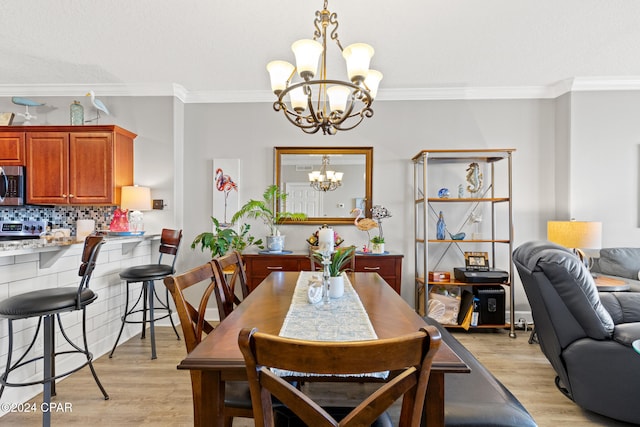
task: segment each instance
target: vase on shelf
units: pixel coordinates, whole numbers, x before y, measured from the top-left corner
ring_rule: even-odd
[[[385,251],[385,244],[383,243],[372,243],[372,253],[377,254],[383,254]]]
[[[444,240],[446,237],[446,226],[443,215],[442,211],[440,211],[438,219],[436,226],[436,239],[439,240]]]

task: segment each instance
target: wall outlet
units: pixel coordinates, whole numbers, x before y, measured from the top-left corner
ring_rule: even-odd
[[[162,210],[164,207],[165,206],[163,200],[161,199],[154,199],[153,202],[153,206],[152,204],[153,209]]]

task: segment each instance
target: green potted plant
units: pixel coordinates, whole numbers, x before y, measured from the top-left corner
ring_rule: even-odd
[[[371,239],[372,247],[372,253],[381,254],[385,252],[384,244],[385,242],[384,237],[380,236],[375,236]]]
[[[232,224],[245,217],[261,219],[269,229],[270,234],[266,238],[268,251],[276,253],[282,252],[284,245],[284,236],[280,234],[279,226],[285,219],[298,221],[307,219],[307,215],[303,213],[288,212],[278,208],[284,208],[287,194],[281,191],[277,185],[270,185],[263,194],[263,200],[257,200],[251,199],[246,203],[236,212],[232,218]]]
[[[338,248],[336,249],[331,258],[332,261],[329,267],[330,282],[329,287],[329,294],[331,298],[338,298],[342,296],[344,292],[344,278],[341,273],[347,268],[355,251],[355,246],[348,246],[350,247]],[[314,252],[313,256],[321,262],[322,260],[322,255],[318,252]]]
[[[203,253],[207,248],[211,253],[212,258],[225,255],[230,250],[237,250],[241,252],[248,247],[254,245],[261,249],[265,248],[261,239],[257,240],[249,234],[250,224],[241,224],[239,233],[233,228],[222,228],[219,221],[215,217],[211,217],[215,230],[214,232],[204,232],[195,237],[191,245],[192,250],[196,248],[199,243]]]

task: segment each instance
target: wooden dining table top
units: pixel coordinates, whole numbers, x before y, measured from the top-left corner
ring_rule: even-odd
[[[222,322],[178,365],[178,369],[199,370],[203,371],[212,370],[220,371],[244,369],[244,360],[237,343],[238,334],[243,327],[256,328],[262,332],[278,335],[291,303],[299,272],[273,272]],[[423,318],[416,313],[377,273],[363,273],[357,272],[348,274],[349,279],[357,293],[367,313],[378,338],[391,338],[414,332],[427,325]],[[443,341],[433,361],[432,371],[467,373],[470,369]]]

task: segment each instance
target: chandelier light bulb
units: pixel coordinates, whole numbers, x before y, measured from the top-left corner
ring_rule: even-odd
[[[306,109],[307,105],[307,98],[304,92],[303,87],[298,87],[293,89],[289,92],[289,96],[291,104],[292,109],[298,113],[302,113]]]
[[[342,52],[347,64],[347,70],[349,78],[353,83],[358,83],[363,81],[367,77],[371,59],[374,54],[374,50],[370,45],[363,43],[357,43],[347,46]]]
[[[348,98],[351,93],[351,91],[348,87],[335,85],[328,88],[327,90],[327,94],[329,98],[330,112],[342,113],[346,111],[347,103]]]
[[[317,71],[318,61],[323,50],[322,45],[317,41],[309,39],[304,39],[296,41],[292,44],[291,48],[294,53],[296,60],[296,66],[299,76],[305,80],[309,80],[314,77]]]
[[[382,73],[376,70],[370,69],[364,82],[365,85],[368,89],[372,99],[376,98],[379,85],[383,77]]]
[[[288,81],[294,71],[295,67],[288,62],[279,60],[268,62],[267,69],[270,75],[271,87],[274,93],[277,95],[286,89]]]

